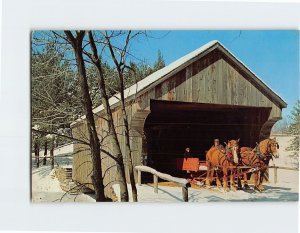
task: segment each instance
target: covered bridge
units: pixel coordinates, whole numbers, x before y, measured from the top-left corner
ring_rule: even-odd
[[[125,90],[131,133],[131,145],[133,152],[133,160],[134,166],[146,162],[152,167],[162,172],[170,173],[174,175],[175,169],[172,165],[175,158],[182,157],[186,147],[190,147],[193,155],[201,159],[205,158],[205,151],[211,147],[213,138],[218,138],[223,142],[227,140],[240,138],[240,145],[254,147],[256,142],[269,137],[272,126],[281,118],[281,110],[288,105],[258,77],[219,42],[212,41],[154,73]],[[73,165],[73,179],[82,183],[91,183],[90,176],[91,172],[90,153],[86,146],[78,144],[75,147],[75,153]],[[100,117],[104,114],[102,105],[94,109],[98,131],[103,147],[113,152],[110,143],[110,136],[106,134],[106,122]],[[119,95],[109,98],[122,149],[125,150]],[[108,188],[116,179],[116,168],[113,160],[102,154],[104,181]],[[72,124],[73,135],[79,138],[88,137],[84,116]]]

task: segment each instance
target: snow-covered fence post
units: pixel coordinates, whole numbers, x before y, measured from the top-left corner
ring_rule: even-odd
[[[276,185],[277,181],[277,168],[278,167],[274,166],[274,182]]]
[[[188,202],[188,187],[187,186],[183,186],[182,189],[182,194],[184,202]]]
[[[295,171],[299,171],[299,168],[291,167],[275,166],[270,166],[267,168],[273,168],[274,170],[274,183],[276,184],[278,181],[278,169],[288,170]]]
[[[152,174],[153,176],[154,188],[154,192],[157,193],[158,193],[158,178],[175,183],[182,188],[182,192],[183,200],[184,202],[188,202],[188,189],[190,186],[190,185],[189,181],[183,178],[174,177],[168,174],[162,173],[150,167],[141,165],[140,166],[136,166],[135,169],[136,170],[138,171],[138,182],[140,186],[141,184],[141,173],[143,172],[147,172]]]
[[[142,171],[138,170],[138,185],[141,186],[141,172]]]
[[[158,176],[157,175],[153,175],[154,188],[154,192],[157,193],[158,193]]]

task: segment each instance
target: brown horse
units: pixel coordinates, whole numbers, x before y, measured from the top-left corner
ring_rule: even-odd
[[[265,139],[258,144],[256,148],[253,149],[248,147],[242,147],[240,151],[240,160],[242,165],[244,166],[248,166],[253,167],[251,168],[256,170],[253,172],[254,178],[254,189],[261,192],[264,189],[262,185],[264,176],[265,173],[269,164],[269,161],[274,158],[272,157],[278,158],[279,156],[278,152],[279,146],[275,139]],[[247,181],[247,175],[244,171],[243,176],[244,189],[245,188],[249,188]],[[238,183],[240,187],[241,185],[240,178],[238,174]]]
[[[210,148],[206,155],[207,171],[206,183],[206,187],[209,188],[211,183],[212,178],[214,173],[214,170],[217,169],[216,179],[217,187],[221,189],[221,184],[220,180],[222,172],[223,174],[223,186],[225,191],[228,191],[228,173],[230,170],[230,182],[231,190],[236,190],[234,183],[235,174],[236,170],[235,166],[237,165],[238,161],[238,159],[239,139],[237,140],[229,140],[226,146],[225,154],[223,151],[221,151],[214,147]]]

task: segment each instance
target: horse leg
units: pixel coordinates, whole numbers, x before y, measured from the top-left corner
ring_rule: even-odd
[[[227,172],[228,172],[226,168],[224,169],[223,170],[223,187],[226,192],[228,192],[229,191],[228,186],[228,176]]]
[[[237,169],[237,175],[236,173],[237,181],[237,187],[238,185],[237,189],[240,190],[242,189],[241,176],[241,169]]]
[[[260,171],[256,171],[254,174],[254,190],[256,190],[260,192],[261,191],[258,186],[259,185],[260,175]]]
[[[260,173],[258,188],[259,188],[261,192],[262,191],[264,190],[263,184],[262,186],[264,178],[265,170],[262,170]]]
[[[205,184],[206,184],[206,188],[210,188],[211,182],[211,169],[212,169],[210,165],[208,165],[207,168],[207,174]]]
[[[232,191],[236,191],[235,183],[236,169],[232,168],[231,170],[230,179],[230,186],[232,187],[230,187]]]
[[[250,188],[248,184],[247,173],[244,173],[243,176],[243,185],[244,189],[249,189]]]
[[[258,176],[257,171],[256,171],[251,175],[253,175],[254,189],[256,189],[257,185],[258,180],[257,182]]]
[[[216,173],[216,184],[218,189],[221,189],[222,185],[220,180],[220,176],[221,176],[219,169]]]

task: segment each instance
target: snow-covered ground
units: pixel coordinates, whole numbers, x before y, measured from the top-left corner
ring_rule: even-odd
[[[59,182],[55,177],[52,178],[53,171],[50,166],[44,166],[37,169],[33,169],[32,174],[32,201],[35,202],[75,202],[73,201],[80,202],[95,202],[92,196],[81,194],[77,196],[75,195],[66,194],[60,187]]]
[[[40,166],[39,168],[35,168],[35,165],[33,165],[32,172],[32,201],[35,202],[75,202],[73,201],[80,202],[96,202],[92,195],[81,194],[76,196],[75,195],[68,194],[61,189],[58,179],[54,175],[54,169],[52,170],[48,160],[47,166]],[[74,149],[69,145],[64,148],[54,151],[55,161],[58,162],[59,166],[68,167],[72,166],[72,156],[67,155]],[[35,164],[34,161],[33,159],[33,164]]]
[[[251,190],[247,191],[232,191],[225,193],[220,191],[215,188],[208,190],[204,188],[189,188],[189,202],[201,202],[224,201],[298,201],[299,172],[286,170],[278,170],[278,180],[277,184],[273,184],[273,169],[270,169],[270,182],[265,183],[265,191],[261,193],[256,193]],[[95,202],[95,201],[92,195],[80,194],[79,196],[66,194],[61,190],[57,178],[50,175],[54,173],[49,166],[42,166],[39,168],[33,168],[32,173],[32,200],[35,202],[74,202]],[[138,198],[139,202],[182,202],[182,192],[180,187],[172,187],[163,185],[159,185],[158,189],[158,193],[154,193],[152,185],[144,184],[137,187],[138,191]],[[297,160],[293,159],[289,157],[290,152],[284,150],[289,144],[291,137],[284,137],[277,137],[280,147],[280,157],[274,160],[275,165],[280,166],[293,167],[297,167]],[[56,159],[61,166],[70,166],[72,163],[72,157],[68,156],[64,157],[58,157]],[[113,186],[115,192],[119,199],[119,188],[118,184]],[[131,200],[131,193],[130,186],[128,186],[130,197]]]

